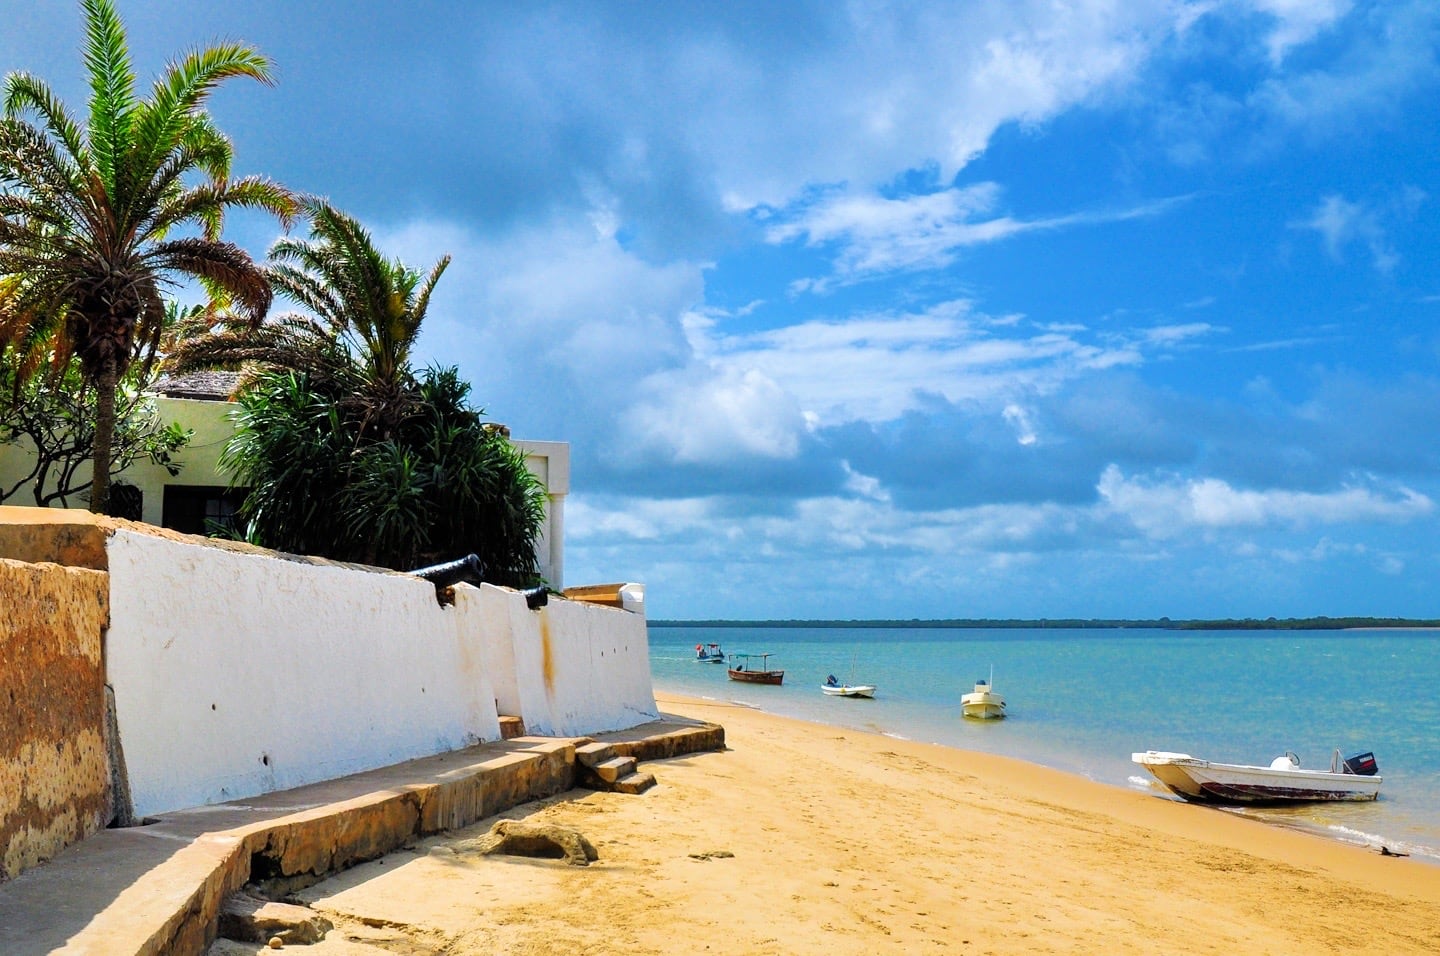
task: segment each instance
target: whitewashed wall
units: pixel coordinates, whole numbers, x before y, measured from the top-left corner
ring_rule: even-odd
[[[473,592],[488,639],[487,661],[502,712],[522,717],[528,732],[542,735],[577,736],[630,727],[658,717],[651,679],[644,614],[558,598],[536,611],[527,610],[521,594],[486,584]]]
[[[575,736],[628,727],[656,718],[644,614],[559,599],[531,612],[521,593],[497,587],[457,587],[454,606],[439,607],[432,584],[408,576],[225,550],[208,544],[116,530],[109,542],[111,619],[104,650],[137,814],[148,815],[284,789],[499,738],[497,711],[522,717],[530,733]]]
[[[143,815],[237,798],[336,777],[500,737],[493,696],[476,639],[465,635],[461,615],[436,603],[433,586],[420,579],[233,552],[117,530],[109,544],[111,624],[106,641],[107,674],[115,692],[118,718],[136,811]]]

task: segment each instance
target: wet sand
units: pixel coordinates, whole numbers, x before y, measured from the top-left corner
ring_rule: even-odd
[[[400,954],[699,953],[818,954],[929,953],[1440,953],[1440,867],[1106,785],[1019,761],[775,717],[735,705],[660,694],[660,710],[724,724],[729,749],[647,764],[659,785],[640,796],[579,791],[516,808],[503,816],[573,826],[597,847],[600,860],[588,866],[466,852],[462,843],[488,831],[493,818],[341,874],[299,895],[337,925],[324,942],[303,950],[315,956]],[[260,947],[221,942],[211,954],[257,953]]]

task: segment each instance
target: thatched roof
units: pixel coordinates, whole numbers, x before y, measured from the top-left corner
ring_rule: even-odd
[[[152,386],[151,391],[167,397],[219,401],[227,401],[232,399],[241,377],[240,373],[224,371],[204,371],[184,374],[163,376]]]

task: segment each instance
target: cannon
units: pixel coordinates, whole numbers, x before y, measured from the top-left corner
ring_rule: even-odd
[[[416,569],[409,573],[430,581],[438,591],[462,582],[477,585],[483,582],[484,568],[479,556],[473,553],[461,558],[443,563]]]
[[[443,604],[453,603],[453,596],[446,591],[458,583],[481,584],[484,580],[484,565],[479,557],[474,553],[452,561],[416,569],[409,573],[430,581],[436,588],[437,599]],[[548,603],[550,589],[543,585],[521,591],[530,610],[537,610]]]

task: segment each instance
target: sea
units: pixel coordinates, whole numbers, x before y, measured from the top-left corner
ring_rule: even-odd
[[[1221,762],[1265,765],[1290,750],[1306,769],[1330,769],[1332,754],[1374,753],[1384,782],[1378,801],[1227,810],[1348,843],[1386,849],[1440,865],[1440,633],[1426,630],[1204,631],[1134,628],[1115,629],[727,626],[649,626],[651,669],[656,690],[733,702],[778,715],[1026,760],[1108,784],[1171,799],[1129,755],[1144,750],[1174,751]],[[696,662],[695,644],[718,642],[726,653],[770,654],[769,667],[786,671],[782,686],[731,683],[723,666]],[[1006,720],[979,721],[962,718],[959,697],[993,675],[993,686],[1007,701]],[[874,700],[826,697],[820,687],[831,673],[843,682],[875,684]]]

